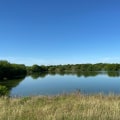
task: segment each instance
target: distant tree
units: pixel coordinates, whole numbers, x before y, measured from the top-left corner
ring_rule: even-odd
[[[106,64],[105,69],[105,70],[110,71],[119,71],[120,69],[120,65],[118,64]]]
[[[37,72],[38,72],[40,71],[40,67],[39,66],[35,64],[35,66],[34,64],[31,68],[32,73]]]

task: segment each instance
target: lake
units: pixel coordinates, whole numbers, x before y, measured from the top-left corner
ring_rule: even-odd
[[[1,85],[5,85],[8,87],[10,96],[26,96],[43,95],[56,95],[66,93],[70,93],[78,91],[85,94],[94,94],[99,93],[110,94],[108,93],[120,94],[120,73],[118,72],[112,72],[108,73],[104,72],[93,72],[89,73],[84,72],[86,73],[78,73],[60,74],[48,74],[38,75],[26,76],[25,78],[16,80],[7,80],[3,82],[0,82]]]

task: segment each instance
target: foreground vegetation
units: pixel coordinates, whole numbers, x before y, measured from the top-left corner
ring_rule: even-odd
[[[42,97],[33,97],[17,98],[13,98],[1,97],[0,100],[0,120],[120,120],[120,96],[111,95],[105,96],[100,94],[98,95],[82,95],[78,93],[74,93],[74,94],[67,95],[51,96],[53,97],[48,96]]]

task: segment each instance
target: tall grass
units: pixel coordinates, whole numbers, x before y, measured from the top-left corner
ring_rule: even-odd
[[[34,97],[14,98],[1,97],[0,100],[0,120],[120,120],[120,96],[110,95],[106,96],[101,94],[97,95],[85,95],[77,94],[73,93],[75,94],[65,95],[61,95],[55,96],[49,97],[51,96],[39,97],[41,96]]]

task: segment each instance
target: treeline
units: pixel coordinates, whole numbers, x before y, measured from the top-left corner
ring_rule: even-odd
[[[46,66],[42,65],[40,66],[38,65],[26,66],[23,64],[12,64],[7,61],[0,61],[0,79],[9,79],[22,77],[26,75],[39,74],[45,74],[43,73],[47,74],[48,73],[53,74],[60,73],[58,74],[71,73],[78,72],[78,76],[81,71],[81,73],[85,72],[88,73],[86,72],[99,71],[120,71],[120,64],[109,64],[105,63],[89,64],[76,64],[60,65],[54,65]]]
[[[62,73],[73,72],[85,72],[100,71],[120,71],[120,64],[110,64],[102,63],[99,63],[95,64],[79,64],[71,65],[73,64],[63,65],[55,65],[47,66],[41,65],[43,66],[36,65],[30,66],[32,67],[27,67],[27,73],[29,73],[29,74],[38,72],[41,73],[45,72],[52,73],[60,73],[64,72]]]
[[[26,66],[23,64],[12,64],[7,61],[0,61],[0,79],[10,79],[24,77],[27,73]]]

